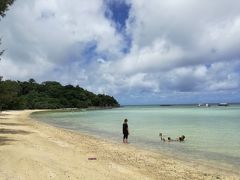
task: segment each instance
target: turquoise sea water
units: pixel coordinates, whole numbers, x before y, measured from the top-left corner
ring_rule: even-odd
[[[130,133],[129,139],[130,143],[139,147],[163,152],[191,160],[202,160],[219,164],[226,165],[232,168],[239,169],[240,167],[240,106],[236,105],[231,106],[225,107],[212,106],[210,107],[182,106],[172,106],[168,107],[156,106],[128,106],[121,108],[103,110],[72,112],[57,112],[37,113],[33,116],[39,120],[63,128],[84,132],[101,138],[122,142],[122,124],[124,119],[128,117]],[[166,138],[169,136],[174,139],[182,135],[186,135],[186,141],[182,143],[178,142],[165,142],[160,141],[159,134],[161,131]]]

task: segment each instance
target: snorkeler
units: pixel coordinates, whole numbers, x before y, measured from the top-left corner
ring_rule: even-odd
[[[185,136],[183,134],[182,136],[178,138],[180,142],[183,142],[185,140]]]
[[[162,133],[159,133],[159,135],[161,139],[162,140],[163,140]]]

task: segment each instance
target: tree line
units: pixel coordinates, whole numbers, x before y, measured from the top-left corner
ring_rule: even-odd
[[[3,81],[0,78],[0,110],[9,110],[32,109],[47,109],[70,108],[77,108],[100,107],[117,107],[120,105],[115,98],[111,96],[102,94],[97,95],[82,88],[78,86],[68,85],[63,86],[59,82],[53,81],[49,81],[43,82],[39,84],[33,79],[24,82],[18,81],[7,80]]]
[[[120,105],[113,97],[107,95],[99,94],[97,95],[82,88],[78,86],[74,86],[70,85],[62,86],[59,82],[51,81],[47,81],[40,84],[36,83],[35,79],[31,79],[27,82],[13,81],[10,80],[2,81],[1,75],[0,78],[0,110],[35,109],[45,109],[68,108],[85,108],[93,106],[98,107],[115,107]],[[14,2],[16,0],[0,0],[0,21],[6,15],[5,13]],[[0,59],[1,61],[1,56],[5,51],[0,49]],[[0,39],[0,46],[1,44],[1,37]]]

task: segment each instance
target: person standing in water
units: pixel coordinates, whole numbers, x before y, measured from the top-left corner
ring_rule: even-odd
[[[123,133],[123,143],[128,143],[128,134],[129,136],[128,122],[127,124],[128,120],[126,119],[125,118],[122,129]]]

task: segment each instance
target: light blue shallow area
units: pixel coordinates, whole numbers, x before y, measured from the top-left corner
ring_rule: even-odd
[[[33,115],[38,119],[56,126],[87,133],[98,137],[121,142],[122,140],[122,123],[126,117],[129,121],[129,125],[130,133],[129,140],[131,144],[144,148],[167,153],[197,160],[204,160],[228,165],[239,168],[240,166],[240,106],[236,105],[225,107],[214,106],[210,107],[182,106],[172,106],[168,107],[156,106],[128,106],[120,108],[105,110],[86,111],[76,112],[56,112],[38,113]],[[174,139],[182,135],[186,135],[186,140],[184,143],[176,142],[161,142],[159,136],[160,131],[167,138],[168,136]]]

